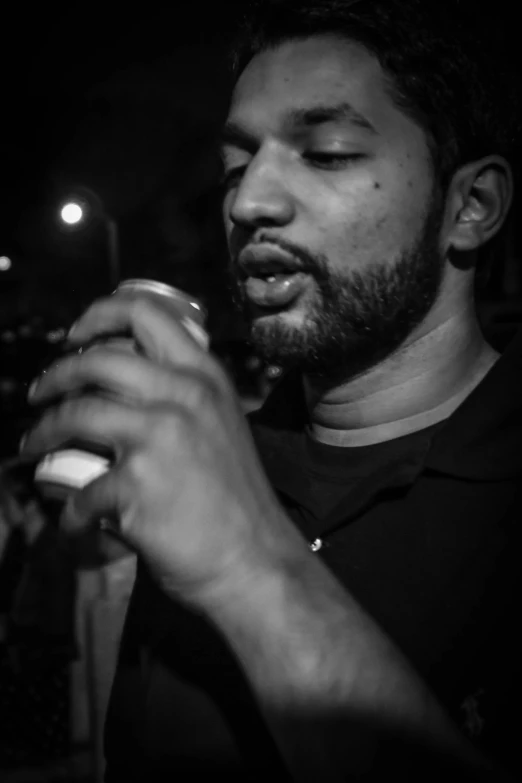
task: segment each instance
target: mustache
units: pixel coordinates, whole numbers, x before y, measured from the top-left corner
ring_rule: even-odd
[[[319,279],[324,279],[327,275],[327,269],[326,264],[323,258],[281,237],[271,235],[270,233],[262,232],[252,240],[236,250],[233,255],[230,271],[233,277],[239,276],[242,269],[242,265],[240,259],[241,253],[245,247],[253,248],[259,245],[270,245],[281,250],[297,259],[300,265],[300,271],[313,275]]]

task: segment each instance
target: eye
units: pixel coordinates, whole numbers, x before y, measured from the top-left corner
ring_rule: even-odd
[[[224,190],[227,190],[234,186],[238,183],[247,167],[246,163],[245,165],[236,166],[227,170],[223,172],[220,182],[221,186]]]
[[[329,170],[336,170],[344,168],[365,157],[362,153],[342,153],[317,151],[319,152],[307,152],[303,154],[303,158],[311,163],[314,167]]]

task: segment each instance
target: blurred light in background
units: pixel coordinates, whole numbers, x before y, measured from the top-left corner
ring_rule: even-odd
[[[65,339],[68,331],[64,328],[60,328],[53,330],[46,332],[46,338],[47,342],[54,344],[58,343]]]
[[[104,224],[106,237],[107,271],[112,289],[118,284],[120,275],[119,242],[119,233],[118,226],[114,218],[108,213],[102,200],[97,192],[82,184],[78,189],[78,195],[71,194],[67,201],[63,201],[59,213],[62,223],[69,227],[75,227],[82,223],[82,228],[87,227],[93,221],[99,220]]]
[[[82,220],[84,216],[84,212],[82,208],[79,203],[71,201],[65,204],[61,209],[60,214],[61,218],[65,223],[69,225],[73,225],[78,223]]]
[[[7,256],[0,256],[0,271],[7,271],[12,267],[12,263],[11,259]]]

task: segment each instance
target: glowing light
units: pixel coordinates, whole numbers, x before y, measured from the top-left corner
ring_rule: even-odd
[[[11,259],[7,256],[0,256],[0,271],[7,271],[12,267],[12,263]]]
[[[69,225],[73,225],[79,223],[84,216],[83,210],[81,206],[76,202],[69,202],[62,207],[60,214],[62,220]]]

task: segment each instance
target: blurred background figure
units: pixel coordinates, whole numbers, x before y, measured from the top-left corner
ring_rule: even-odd
[[[0,769],[39,764],[67,757],[70,750],[69,737],[69,682],[70,665],[76,654],[74,627],[74,613],[76,590],[76,575],[68,544],[58,526],[55,513],[38,495],[31,482],[31,472],[24,465],[0,476]]]
[[[0,779],[2,783],[40,781],[99,781],[103,775],[102,731],[125,613],[135,576],[135,555],[114,538],[95,532],[73,539],[64,535],[59,527],[60,503],[42,497],[33,480],[34,466],[24,465],[14,459],[5,463],[0,470]]]

